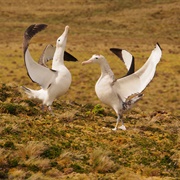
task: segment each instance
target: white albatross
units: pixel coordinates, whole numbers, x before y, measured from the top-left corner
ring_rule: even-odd
[[[89,60],[82,62],[82,66],[83,65],[91,63],[96,63],[100,65],[101,71],[101,75],[97,82],[95,86],[95,91],[98,97],[104,104],[108,105],[113,108],[117,115],[117,122],[114,129],[112,130],[117,130],[118,128],[126,131],[126,127],[125,127],[122,119],[121,116],[124,110],[127,110],[136,102],[143,96],[142,92],[154,77],[156,69],[156,67],[160,60],[162,55],[162,51],[159,44],[157,43],[154,50],[152,52],[150,56],[144,65],[138,70],[132,74],[126,76],[119,79],[115,79],[114,74],[111,69],[107,61],[104,56],[100,55],[93,55]],[[121,119],[122,124],[119,128],[118,126]]]
[[[58,38],[56,42],[56,46],[55,50],[51,49],[50,51],[46,50],[46,48],[41,57],[40,63],[42,63],[42,65],[33,60],[30,53],[28,48],[29,44],[29,42],[34,35],[40,31],[46,28],[48,26],[45,24],[33,24],[27,28],[24,34],[23,51],[24,49],[24,59],[26,67],[28,74],[32,81],[38,83],[41,87],[41,89],[37,90],[33,90],[29,88],[25,87],[22,87],[25,92],[28,96],[29,98],[33,98],[41,100],[44,108],[44,105],[48,106],[48,108],[51,112],[51,106],[53,102],[56,98],[65,94],[68,90],[71,84],[71,80],[72,80],[70,71],[68,70],[64,64],[65,47],[66,45],[69,27],[70,26],[66,26],[64,31],[62,35]],[[53,54],[52,69],[47,68],[45,64],[48,60],[52,58],[52,52]],[[76,59],[72,60],[73,61],[77,61]]]

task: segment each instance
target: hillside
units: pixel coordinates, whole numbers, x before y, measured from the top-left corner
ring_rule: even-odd
[[[179,134],[180,126],[180,105],[179,101],[180,77],[180,2],[176,0],[140,1],[129,0],[125,1],[119,0],[106,1],[84,0],[70,0],[34,1],[9,0],[1,2],[0,13],[0,20],[1,24],[0,33],[1,44],[0,61],[0,179],[28,179],[32,180],[43,179],[72,179],[103,180],[108,179],[132,180],[136,179],[159,180],[179,179],[180,175],[180,138]],[[126,74],[126,69],[123,63],[108,50],[112,47],[125,49],[132,53],[135,57],[136,70],[147,60],[157,41],[163,49],[163,56],[157,67],[156,74],[153,80],[144,92],[144,98],[122,116],[128,131],[112,131],[116,121],[116,116],[113,110],[101,103],[95,94],[94,87],[96,82],[100,75],[100,69],[97,65],[82,66],[81,62],[89,58],[94,54],[101,54],[106,57],[116,77],[121,77]],[[35,23],[48,23],[48,28],[36,35],[32,40],[29,47],[34,59],[38,59],[47,43],[55,45],[56,40],[62,33],[66,25],[70,26],[66,50],[75,56],[80,61],[76,62],[65,62],[72,74],[73,81],[68,93],[55,101],[53,107],[54,117],[48,111],[42,112],[40,103],[27,97],[21,90],[20,86],[24,85],[31,88],[38,89],[38,85],[30,81],[25,68],[22,50],[23,33],[28,26]]]

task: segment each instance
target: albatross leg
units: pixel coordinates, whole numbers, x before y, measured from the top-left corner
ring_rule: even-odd
[[[117,121],[115,126],[116,127],[111,130],[116,131],[118,129],[118,125],[120,120],[120,115],[118,113]]]
[[[122,125],[118,128],[124,130],[125,132],[126,128],[124,125],[123,119],[121,117],[121,121]]]
[[[121,117],[121,122],[122,124],[119,128],[119,129],[124,130],[126,130],[126,126],[125,128],[123,120]]]
[[[44,111],[44,104],[42,104],[41,109],[43,113]]]
[[[119,129],[126,130],[126,126],[125,128],[124,123],[122,119],[123,118],[119,118],[121,117],[119,113],[118,115],[117,120],[115,127],[116,128],[111,129],[114,131],[118,130],[118,126],[121,119],[121,122],[122,124],[119,128]]]
[[[54,114],[52,110],[51,106],[48,106],[48,110],[50,111],[53,116],[54,116]]]

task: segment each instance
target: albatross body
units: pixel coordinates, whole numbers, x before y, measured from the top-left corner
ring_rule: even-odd
[[[156,66],[160,60],[162,53],[161,49],[158,43],[155,48],[146,62],[139,70],[127,76],[123,77],[119,79],[115,79],[114,73],[112,71],[107,61],[104,56],[100,55],[93,55],[89,60],[82,62],[83,65],[91,63],[96,63],[100,65],[101,71],[101,75],[97,82],[95,86],[95,91],[98,97],[103,103],[108,105],[113,108],[117,115],[117,122],[115,128],[112,130],[117,130],[118,128],[123,129],[121,130],[126,130],[126,128],[121,117],[123,111],[128,109],[143,96],[142,92],[150,82],[154,76],[156,68]],[[120,121],[121,119],[122,125],[118,127]]]
[[[68,34],[69,26],[66,26],[64,31],[62,35],[57,39],[56,44],[56,48],[52,51],[48,51],[51,52],[50,55],[51,57],[53,51],[53,54],[52,69],[49,69],[44,63],[43,61],[43,65],[40,64],[33,60],[30,53],[28,49],[29,42],[32,37],[37,33],[42,30],[46,28],[47,25],[43,24],[35,24],[28,27],[24,34],[24,59],[28,74],[32,81],[37,83],[41,86],[41,90],[33,90],[29,88],[23,87],[23,91],[24,90],[27,95],[28,93],[29,98],[33,98],[41,100],[43,104],[43,106],[45,105],[49,107],[49,110],[51,110],[51,106],[53,102],[56,98],[65,94],[68,90],[71,84],[71,80],[72,80],[70,71],[67,68],[64,64],[64,55],[67,38]],[[50,59],[46,57],[49,55],[47,50],[45,50],[44,53],[47,56],[43,58],[46,59]]]

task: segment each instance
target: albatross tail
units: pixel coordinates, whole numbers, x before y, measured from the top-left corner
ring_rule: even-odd
[[[32,98],[37,99],[44,101],[44,100],[46,96],[46,91],[42,90],[44,89],[37,90],[33,90],[24,86],[22,86],[23,91],[28,95],[28,98]]]
[[[124,103],[123,104],[123,110],[128,110],[129,109],[138,101],[145,95],[141,93],[137,93],[135,94],[134,94],[128,97]]]
[[[29,98],[35,98],[35,96],[33,94],[32,90],[24,86],[21,86],[21,87],[26,94],[27,94]]]

